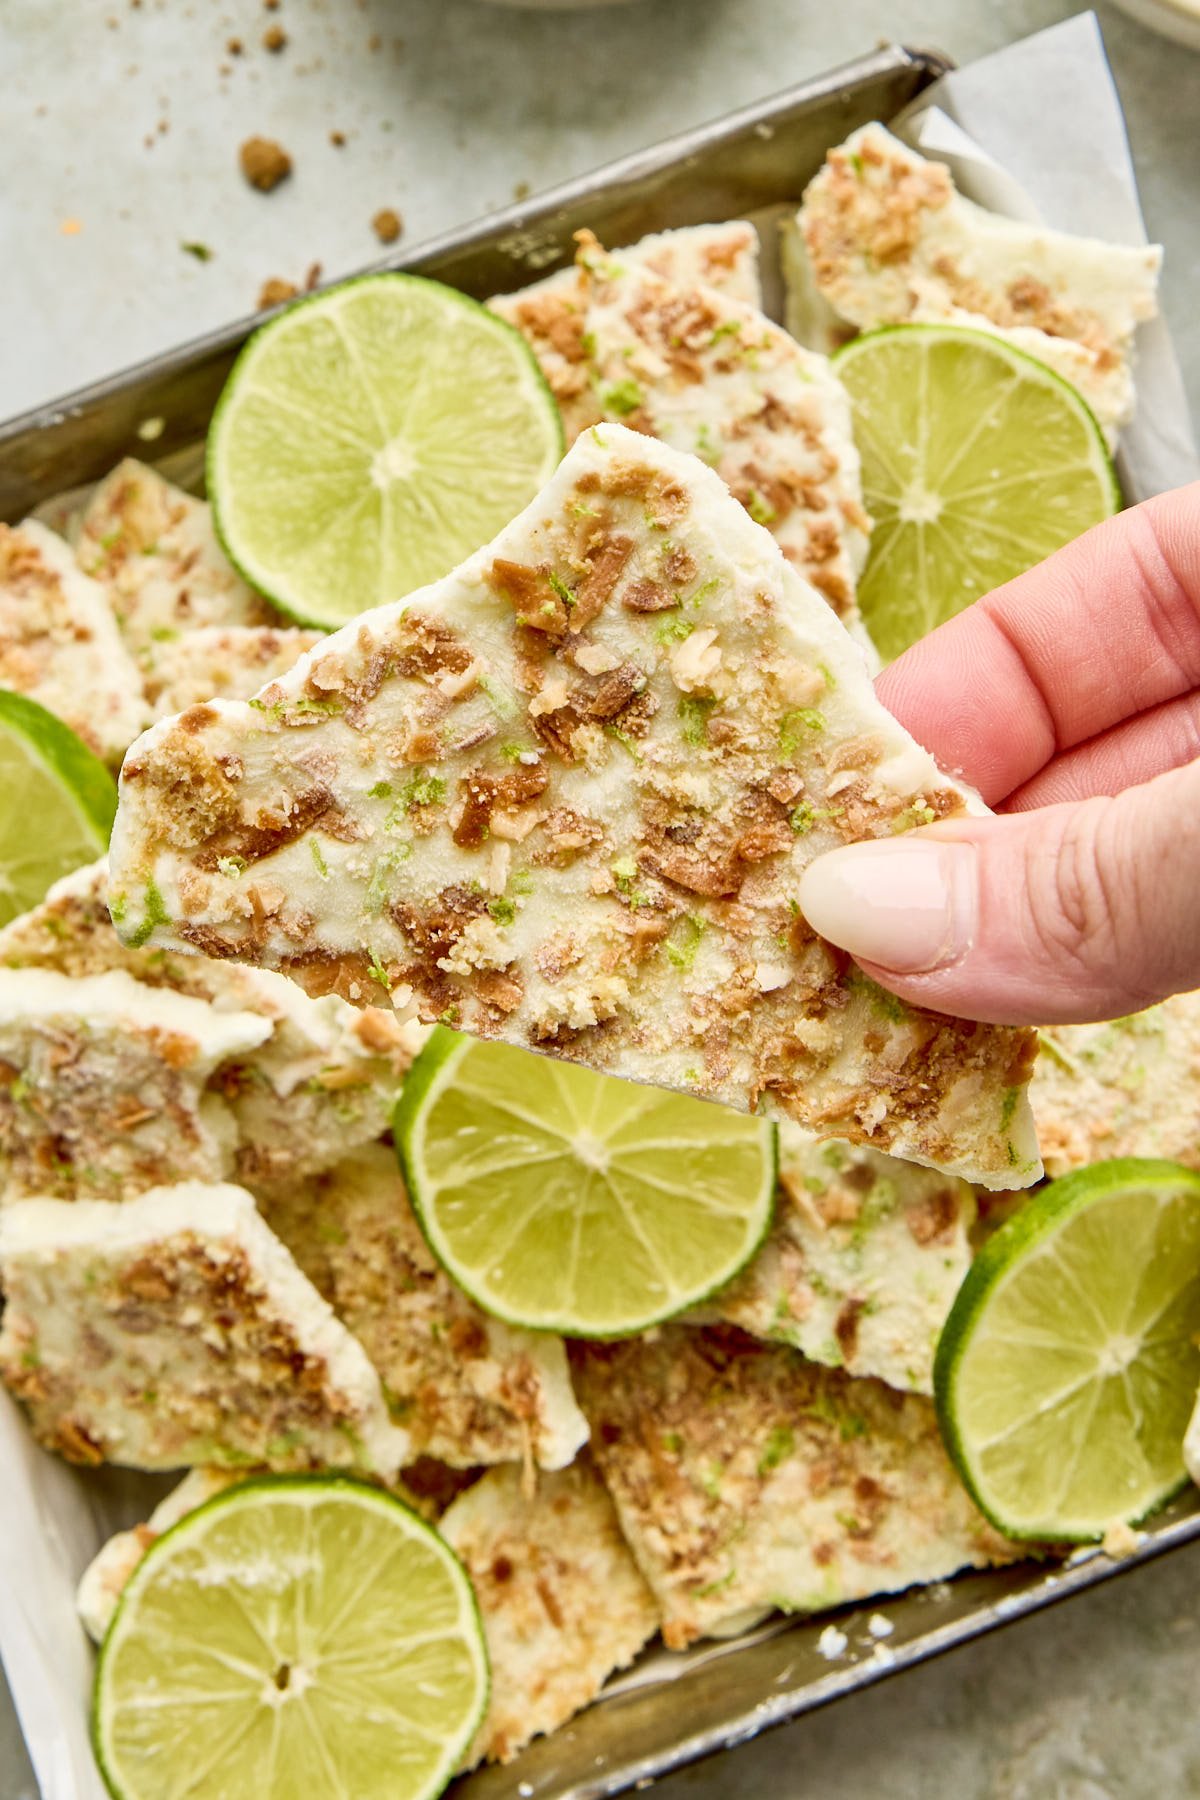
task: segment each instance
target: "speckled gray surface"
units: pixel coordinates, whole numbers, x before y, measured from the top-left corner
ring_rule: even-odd
[[[563,15],[512,12],[466,0],[287,0],[271,15],[255,0],[2,0],[0,63],[7,77],[0,117],[0,415],[9,415],[248,310],[269,275],[300,281],[314,260],[333,276],[378,254],[369,220],[384,205],[402,211],[410,240],[507,203],[520,183],[535,189],[853,56],[885,38],[939,46],[962,62],[1079,10],[1070,0],[847,0],[642,0],[637,6]],[[1195,1702],[1200,1626],[1191,1598],[1200,1580],[1198,1547],[659,1785],[665,1800],[858,1800],[1189,1800],[1200,1794],[1200,1735]],[[1150,232],[1167,243],[1166,304],[1196,412],[1200,412],[1200,59],[1153,37],[1108,6],[1099,7],[1129,125]],[[247,190],[236,171],[237,144],[255,131],[281,139],[296,160],[293,179],[267,199]],[[32,1778],[0,1692],[0,1800],[35,1800]],[[274,56],[259,41],[276,21],[289,40]],[[206,244],[212,259],[200,262],[180,245]]]

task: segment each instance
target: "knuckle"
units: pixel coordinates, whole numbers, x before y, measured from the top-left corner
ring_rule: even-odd
[[[1120,1002],[1117,1010],[1134,1012],[1158,997],[1149,981],[1145,949],[1152,941],[1144,888],[1137,875],[1139,861],[1123,827],[1121,809],[1102,799],[1077,807],[1061,831],[1053,850],[1052,879],[1031,883],[1030,904],[1039,950],[1053,967],[1074,969],[1082,992],[1098,986]]]

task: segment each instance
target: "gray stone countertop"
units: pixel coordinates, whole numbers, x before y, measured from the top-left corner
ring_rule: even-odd
[[[961,63],[1078,11],[1071,0],[847,0],[645,0],[625,8],[559,15],[512,12],[466,0],[289,0],[270,14],[252,0],[6,0],[0,11],[0,65],[7,76],[0,125],[2,292],[0,307],[0,416],[7,416],[248,311],[268,276],[301,281],[314,261],[330,278],[380,254],[370,221],[379,208],[397,208],[412,242],[845,60],[886,39],[940,47]],[[1200,1733],[1195,1704],[1200,1624],[1191,1598],[1200,1582],[1199,1546],[659,1784],[663,1800],[846,1800],[875,1793],[899,1800],[1186,1800],[1200,1794]],[[1200,57],[1165,43],[1104,4],[1099,9],[1130,131],[1150,234],[1167,244],[1165,299],[1195,413],[1200,408]],[[253,132],[279,138],[295,158],[295,177],[265,202],[236,175],[237,146]],[[6,1696],[0,1689],[0,1800],[34,1800],[33,1782]],[[288,41],[274,54],[260,40],[278,22]],[[205,244],[212,257],[201,262],[182,244]]]

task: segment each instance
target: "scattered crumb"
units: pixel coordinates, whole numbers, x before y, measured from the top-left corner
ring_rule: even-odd
[[[247,181],[259,191],[270,192],[292,172],[292,159],[279,143],[271,139],[255,136],[244,141],[239,150],[240,167]]]
[[[67,236],[79,235],[83,229],[82,222],[78,218],[69,217],[61,221],[60,228],[61,234]]]
[[[242,56],[244,49],[244,44],[241,38],[234,36],[228,39],[226,45],[226,49],[229,54],[233,56]]]
[[[335,147],[340,148],[345,146],[347,140],[344,132],[336,129],[330,131],[329,136],[330,143]]]
[[[294,283],[283,278],[270,277],[261,285],[256,304],[256,310],[267,310],[295,298],[299,290]]]
[[[373,230],[381,243],[390,244],[398,240],[403,232],[403,222],[401,217],[393,208],[383,208],[376,212],[371,221]]]
[[[310,264],[305,277],[304,286],[305,292],[311,292],[318,284],[322,274],[322,265],[320,261],[315,261]]]
[[[280,0],[263,0],[264,8],[269,11],[273,11],[277,10],[280,4]]]
[[[527,198],[531,191],[531,184],[526,180],[521,180],[515,184],[512,191],[514,201],[521,201]]]
[[[107,27],[112,30],[119,30],[119,20],[114,16],[108,16],[105,22]]]
[[[873,1649],[871,1661],[877,1666],[890,1667],[895,1663],[895,1654],[890,1647],[882,1643],[876,1643]]]
[[[377,33],[372,35],[368,41],[368,50],[372,53],[377,53],[382,47],[382,36]]]
[[[165,429],[165,419],[159,415],[154,415],[141,421],[137,427],[137,437],[144,442],[153,442],[162,436]]]
[[[1134,1553],[1140,1546],[1143,1541],[1143,1535],[1124,1522],[1117,1522],[1109,1527],[1104,1536],[1102,1544],[1103,1553],[1111,1559],[1121,1559]]]
[[[823,1629],[818,1638],[816,1647],[819,1654],[827,1660],[836,1660],[846,1651],[848,1639],[845,1633],[833,1625],[828,1625]]]
[[[262,43],[264,48],[273,53],[278,53],[283,50],[288,40],[287,35],[282,26],[273,23],[263,34]]]
[[[889,1637],[894,1633],[894,1623],[883,1614],[876,1612],[871,1615],[867,1624],[867,1630],[871,1637],[878,1640]]]
[[[180,249],[200,262],[205,263],[213,259],[214,252],[207,244],[197,241],[181,241]]]
[[[170,128],[170,122],[165,118],[161,118],[156,127],[158,135],[166,135]]]

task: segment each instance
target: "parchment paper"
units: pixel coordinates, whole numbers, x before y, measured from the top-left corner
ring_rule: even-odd
[[[904,134],[925,151],[950,161],[965,192],[998,210],[1080,232],[1132,242],[1146,241],[1123,122],[1094,16],[1087,13],[943,78],[904,123]],[[106,1800],[92,1759],[87,1726],[92,1654],[74,1613],[74,1585],[105,1537],[146,1515],[162,1492],[162,1482],[107,1472],[94,1475],[75,1471],[36,1448],[14,1404],[0,1391],[0,1651],[44,1800]],[[1181,381],[1165,324],[1142,329],[1137,375],[1138,415],[1121,467],[1128,498],[1138,498],[1193,478],[1199,471]],[[679,1672],[683,1660],[662,1655],[661,1680]],[[656,1679],[655,1658],[638,1670],[638,1682]]]

